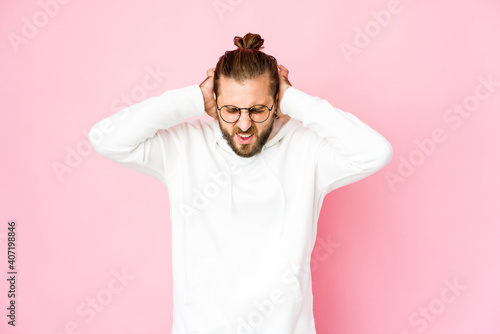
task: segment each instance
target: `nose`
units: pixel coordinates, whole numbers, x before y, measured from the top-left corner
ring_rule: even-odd
[[[245,132],[250,128],[252,124],[252,120],[250,119],[249,114],[247,110],[242,110],[241,113],[240,117],[237,123],[237,124],[242,131]]]

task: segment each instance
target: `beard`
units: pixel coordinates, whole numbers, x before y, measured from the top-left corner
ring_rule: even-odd
[[[238,156],[246,158],[251,157],[259,153],[267,141],[273,129],[274,119],[272,119],[268,127],[263,129],[260,133],[258,133],[254,123],[246,132],[242,132],[238,127],[233,128],[233,133],[230,133],[224,129],[221,125],[221,120],[218,118],[220,128],[224,138],[232,149]],[[237,137],[236,133],[249,134],[254,134],[254,138],[252,140],[249,144],[244,144],[240,143]]]

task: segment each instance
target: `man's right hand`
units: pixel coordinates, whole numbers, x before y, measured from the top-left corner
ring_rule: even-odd
[[[207,114],[215,119],[217,119],[216,103],[213,90],[214,86],[214,75],[215,67],[207,70],[207,78],[200,84],[200,88],[202,92],[205,106],[205,110]]]

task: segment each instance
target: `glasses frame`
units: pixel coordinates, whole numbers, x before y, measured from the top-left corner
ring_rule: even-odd
[[[252,122],[258,123],[262,123],[266,121],[267,121],[276,102],[276,97],[278,93],[277,91],[273,99],[273,104],[270,109],[267,105],[259,104],[258,104],[248,108],[242,108],[232,105],[224,105],[219,108],[218,105],[217,101],[218,97],[216,97],[216,108],[219,113],[221,119],[225,122],[231,124],[238,122],[241,117],[241,111],[246,109],[247,111],[248,109],[249,117]],[[252,116],[252,111],[251,113],[250,109],[256,106],[265,106],[268,110],[269,112],[265,120],[258,122],[253,120],[251,114]],[[237,109],[238,109],[239,115],[235,122],[230,122],[226,121],[222,116],[221,111],[221,109],[225,107],[233,107]]]

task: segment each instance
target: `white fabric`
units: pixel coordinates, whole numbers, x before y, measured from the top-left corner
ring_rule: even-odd
[[[308,95],[292,86],[286,90],[281,102],[281,110],[292,117],[264,147],[261,152],[250,158],[242,158],[235,154],[222,136],[217,120],[188,119],[205,114],[203,97],[199,84],[168,91],[120,111],[102,120],[91,129],[103,131],[105,137],[89,136],[92,145],[98,153],[124,166],[159,179],[168,188],[172,231],[173,301],[174,305],[172,334],[315,334],[310,268],[309,263],[316,236],[318,218],[324,197],[332,190],[364,178],[385,166],[392,158],[392,147],[384,137],[354,116],[331,106],[326,100]]]

